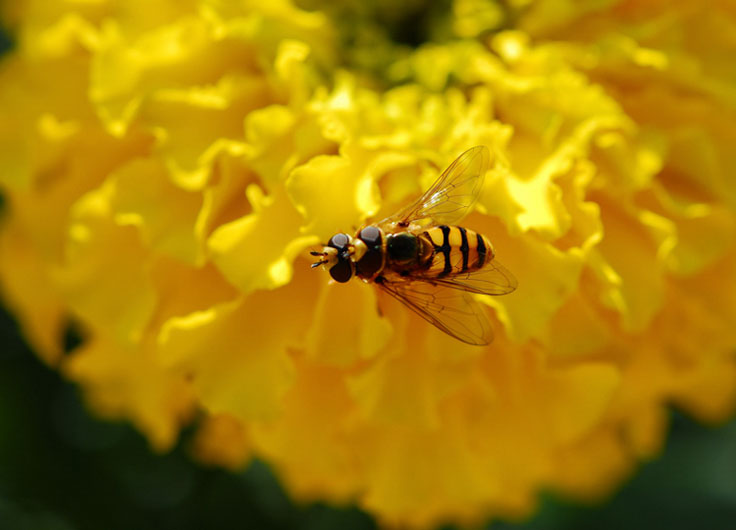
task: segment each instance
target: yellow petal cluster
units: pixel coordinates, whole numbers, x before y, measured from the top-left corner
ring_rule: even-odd
[[[385,523],[423,528],[449,521],[470,524],[488,517],[519,518],[533,513],[541,489],[592,500],[607,493],[662,447],[672,403],[708,423],[726,419],[736,404],[736,176],[736,11],[729,2],[608,2],[455,0],[447,13],[422,2],[379,3],[193,0],[26,1],[5,6],[4,19],[16,42],[0,61],[0,184],[4,198],[0,235],[0,288],[30,342],[42,358],[81,386],[91,407],[103,417],[128,419],[162,452],[176,443],[182,426],[196,424],[192,450],[203,463],[238,469],[255,456],[268,462],[295,499],[358,503]],[[333,285],[323,273],[310,271],[308,250],[338,231],[349,231],[393,211],[421,192],[456,155],[473,145],[487,145],[495,158],[478,206],[463,224],[491,237],[500,260],[520,279],[516,293],[485,300],[497,339],[487,348],[469,347],[437,331],[361,282]],[[394,33],[419,12],[426,41],[414,47]],[[63,333],[72,324],[84,340],[67,356],[62,355]]]

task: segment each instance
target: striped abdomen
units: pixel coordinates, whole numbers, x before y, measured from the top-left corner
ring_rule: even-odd
[[[432,247],[432,252],[426,254],[420,266],[426,270],[428,276],[442,277],[480,269],[495,256],[491,242],[484,236],[472,230],[457,226],[448,226],[442,225],[428,229],[419,236]]]

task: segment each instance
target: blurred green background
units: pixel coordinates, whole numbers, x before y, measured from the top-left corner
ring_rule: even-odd
[[[367,514],[350,507],[336,508],[323,505],[296,506],[289,501],[264,463],[255,462],[240,474],[198,466],[188,456],[189,432],[183,435],[177,448],[167,455],[152,455],[144,439],[127,424],[104,422],[92,418],[85,409],[76,388],[39,362],[20,337],[15,321],[7,311],[0,309],[0,530],[50,529],[71,530],[246,528],[281,529],[371,529],[377,526]],[[673,413],[671,433],[665,451],[658,460],[643,465],[639,473],[602,507],[584,507],[544,495],[539,513],[527,523],[493,523],[494,530],[659,528],[682,529],[701,528],[724,529],[736,527],[736,421],[716,429],[705,428]],[[13,44],[0,29],[0,54]],[[68,347],[76,341],[70,334]],[[0,195],[0,219],[2,215],[2,199]]]

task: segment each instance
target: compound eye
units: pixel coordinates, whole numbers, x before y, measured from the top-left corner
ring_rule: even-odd
[[[358,237],[365,242],[369,249],[371,249],[380,246],[381,240],[381,233],[379,229],[375,226],[369,226],[363,229],[362,229]]]
[[[346,234],[342,233],[338,233],[333,236],[329,240],[327,245],[331,247],[335,248],[339,250],[343,250],[346,249],[350,241],[350,237]]]
[[[353,274],[352,265],[350,261],[341,259],[329,270],[331,277],[336,281],[340,283],[344,283],[350,280]]]

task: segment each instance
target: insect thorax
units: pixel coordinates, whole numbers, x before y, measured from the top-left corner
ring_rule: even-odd
[[[383,235],[380,229],[375,226],[368,226],[360,230],[354,239],[361,241],[365,246],[365,250],[360,258],[356,260],[355,267],[357,276],[363,279],[369,280],[375,277],[383,268],[385,262],[383,248]]]
[[[431,245],[428,244],[423,237],[407,232],[402,232],[387,236],[387,260],[395,268],[407,268],[421,265],[428,258],[427,254],[431,252]]]
[[[392,234],[387,237],[387,249],[388,259],[393,263],[401,265],[404,264],[410,264],[416,262],[419,248],[419,239],[413,234],[406,232],[396,234]]]

